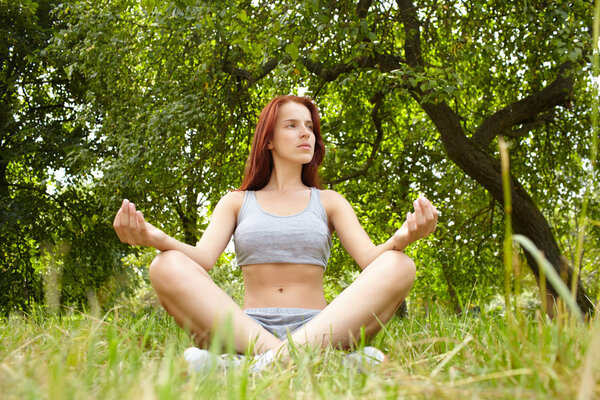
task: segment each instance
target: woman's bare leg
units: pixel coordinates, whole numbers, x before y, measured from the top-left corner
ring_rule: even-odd
[[[415,278],[416,269],[413,261],[403,253],[398,251],[387,251],[377,258],[361,273],[357,279],[338,296],[320,313],[302,328],[292,335],[293,342],[298,345],[307,344],[321,347],[329,345],[346,348],[360,339],[360,332],[363,325],[367,338],[375,335],[392,316],[410,291]]]
[[[261,353],[269,349],[276,349],[281,347],[282,342],[245,314],[241,308],[214,282],[203,268],[181,252],[171,250],[163,252],[156,257],[149,268],[151,282],[160,302],[166,310],[182,328],[190,330],[198,346],[205,347],[209,343],[212,334],[226,323],[229,317],[233,327],[235,351],[244,352],[253,344],[254,353]]]

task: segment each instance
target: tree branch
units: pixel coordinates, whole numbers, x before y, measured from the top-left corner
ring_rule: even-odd
[[[250,81],[252,80],[252,75],[250,71],[234,67],[232,62],[227,60],[225,60],[223,64],[223,71],[233,76],[239,77],[245,80]]]
[[[223,65],[223,71],[233,76],[239,77],[247,81],[246,87],[248,87],[262,79],[276,67],[279,61],[277,58],[272,58],[266,62],[259,67],[257,71],[252,72],[244,69],[234,67],[232,61],[224,60]]]
[[[359,0],[356,10],[358,17],[362,19],[366,17],[368,13],[370,7],[371,7],[373,0]]]
[[[572,71],[571,73],[572,62],[568,61],[560,66],[557,78],[547,87],[507,106],[493,114],[484,121],[472,136],[471,140],[485,150],[497,135],[502,134],[514,137],[516,136],[510,134],[509,128],[516,125],[532,123],[538,114],[559,105],[565,106],[569,107],[569,99],[573,86]],[[527,132],[519,131],[525,135],[529,130]]]
[[[316,75],[327,82],[334,81],[339,75],[360,69],[369,68],[377,69],[382,72],[389,72],[401,68],[403,64],[406,64],[405,60],[400,57],[389,54],[375,54],[368,56],[359,56],[347,63],[339,63],[328,66],[323,63],[314,61],[306,57],[299,58],[298,61],[306,67],[308,71]],[[233,76],[239,77],[249,82],[246,86],[250,86],[263,78],[277,66],[281,59],[276,58],[272,58],[259,67],[258,71],[253,72],[245,69],[234,67],[233,63],[227,60],[223,61],[223,71]]]
[[[254,79],[253,83],[258,81],[262,79],[276,67],[278,63],[278,59],[274,58],[273,58],[269,60],[264,64],[263,64],[260,70]]]
[[[65,109],[74,110],[74,107],[68,106],[63,103],[64,104],[54,104],[42,105],[34,107],[29,107],[29,111],[36,112],[34,111],[39,111],[57,109]]]
[[[523,124],[520,128],[516,129],[506,128],[501,134],[506,137],[517,138],[522,137],[526,135],[534,129],[544,125],[544,124],[550,120],[544,118],[540,118],[536,117],[531,121]]]
[[[308,58],[301,58],[300,60],[307,70],[328,82],[333,81],[340,75],[354,70],[368,68],[377,69],[382,72],[389,72],[401,68],[402,64],[406,64],[405,60],[398,56],[387,54],[375,54],[371,56],[360,56],[348,63],[340,63],[328,66],[322,63],[316,62]]]
[[[416,13],[416,7],[413,5],[411,0],[395,0],[401,12],[401,19],[404,25],[405,37],[405,44],[404,48],[406,61],[412,67],[416,67],[422,65],[422,55],[420,33],[420,25]]]

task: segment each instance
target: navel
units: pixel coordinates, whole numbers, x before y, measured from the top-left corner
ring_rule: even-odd
[[[284,289],[283,288],[279,288],[278,290],[281,294],[282,293]]]

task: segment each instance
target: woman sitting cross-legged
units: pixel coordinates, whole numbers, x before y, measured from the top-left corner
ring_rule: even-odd
[[[347,348],[355,344],[363,328],[367,338],[375,335],[392,316],[407,296],[415,278],[415,263],[402,251],[411,243],[432,233],[436,229],[438,210],[423,196],[414,202],[414,212],[408,214],[401,228],[385,243],[374,245],[360,224],[351,205],[339,194],[331,190],[321,190],[318,171],[325,152],[320,129],[320,118],[317,108],[308,97],[282,96],[270,101],[260,115],[241,187],[225,195],[215,207],[210,223],[196,246],[181,243],[148,223],[132,203],[125,199],[114,220],[114,227],[121,241],[133,245],[151,246],[161,251],[149,269],[151,282],[161,304],[180,326],[190,330],[198,346],[207,347],[215,331],[231,320],[235,349],[241,353],[251,350],[263,360],[269,360],[276,354],[287,356],[288,333],[294,345],[330,346]],[[334,233],[362,270],[358,278],[329,304],[325,300],[323,282]],[[237,259],[243,275],[245,290],[243,307],[238,306],[207,274],[226,247],[233,234]]]

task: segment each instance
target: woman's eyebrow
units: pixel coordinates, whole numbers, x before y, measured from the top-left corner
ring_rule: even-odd
[[[289,121],[294,122],[298,122],[301,120],[293,118],[287,118],[289,119],[284,119],[283,122],[287,122]],[[312,123],[312,120],[310,119],[308,119],[303,122],[308,122]]]

